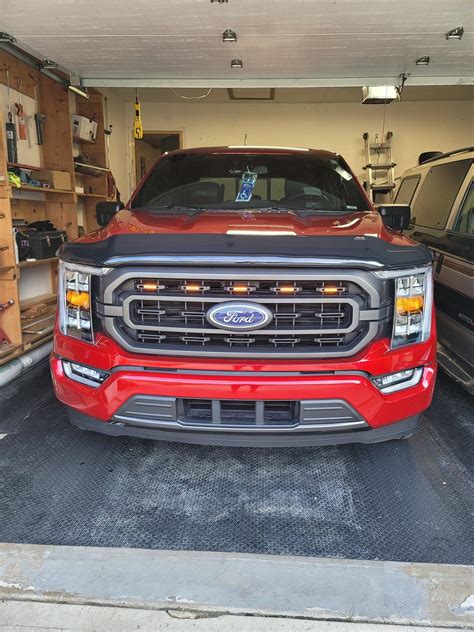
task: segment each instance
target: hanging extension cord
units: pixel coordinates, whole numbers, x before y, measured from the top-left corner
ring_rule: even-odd
[[[184,100],[195,100],[204,99],[208,97],[212,91],[212,87],[211,89],[210,87],[206,93],[202,95],[192,96],[188,96],[182,95],[177,92],[172,88],[168,89],[176,96]]]

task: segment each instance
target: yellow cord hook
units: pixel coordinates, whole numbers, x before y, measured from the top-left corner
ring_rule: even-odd
[[[141,105],[138,99],[138,91],[136,91],[136,98],[134,106],[134,113],[135,119],[134,117],[133,134],[134,138],[138,140],[143,139],[144,132],[142,123],[141,118]]]

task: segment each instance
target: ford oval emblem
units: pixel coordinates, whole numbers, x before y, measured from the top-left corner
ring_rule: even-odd
[[[209,323],[222,329],[233,331],[248,331],[263,328],[273,320],[273,313],[265,306],[250,302],[225,302],[214,306],[208,310],[206,317]]]

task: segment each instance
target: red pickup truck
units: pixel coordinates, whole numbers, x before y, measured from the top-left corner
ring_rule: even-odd
[[[297,148],[220,147],[176,151],[163,156],[143,179],[127,206],[113,202],[98,204],[97,219],[102,228],[60,248],[59,309],[51,365],[56,395],[67,406],[73,425],[114,436],[124,435],[212,445],[299,446],[357,442],[368,443],[411,436],[417,427],[420,414],[430,405],[436,376],[436,336],[433,306],[432,265],[429,251],[403,234],[411,215],[406,205],[385,205],[375,209],[345,161],[335,153]]]

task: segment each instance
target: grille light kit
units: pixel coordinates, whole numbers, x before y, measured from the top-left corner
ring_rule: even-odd
[[[379,317],[377,309],[369,310],[368,296],[362,288],[367,286],[362,275],[351,273],[347,279],[338,277],[323,279],[315,272],[296,280],[280,279],[278,274],[260,272],[261,278],[242,278],[242,273],[223,275],[207,270],[194,269],[192,274],[186,275],[166,270],[163,274],[128,272],[123,279],[113,271],[111,281],[101,283],[104,293],[103,328],[125,348],[140,353],[162,353],[168,355],[225,355],[261,357],[271,357],[277,348],[286,356],[295,353],[313,357],[326,353],[348,355],[376,334]],[[267,306],[273,315],[273,323],[267,327],[259,323],[260,332],[252,329],[252,336],[237,330],[225,334],[206,320],[207,311],[214,306],[231,307],[232,299],[249,297],[249,305]]]

